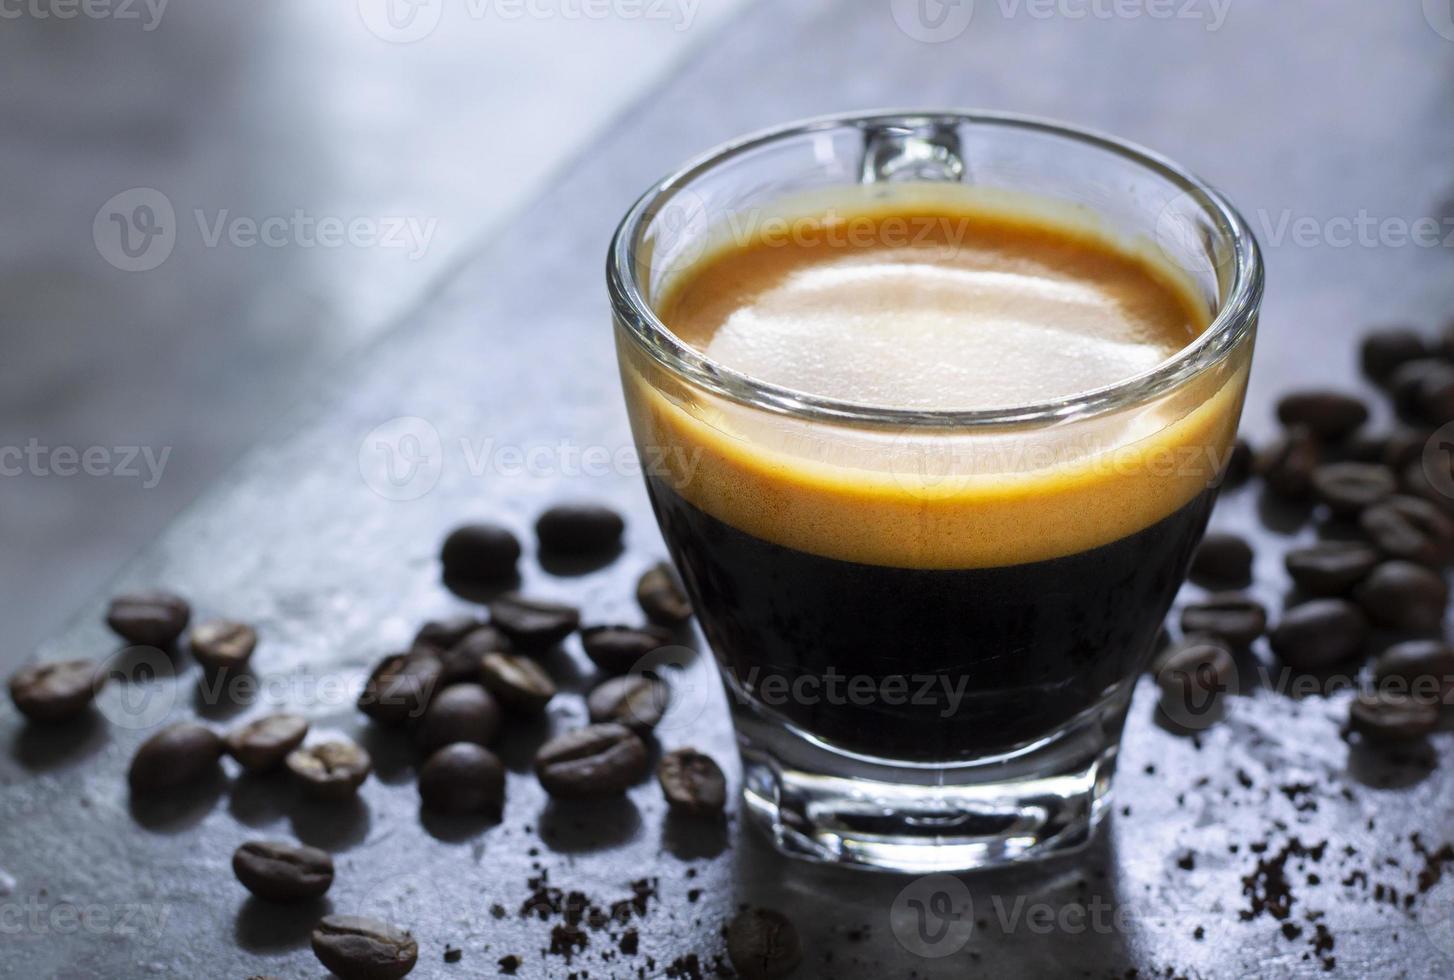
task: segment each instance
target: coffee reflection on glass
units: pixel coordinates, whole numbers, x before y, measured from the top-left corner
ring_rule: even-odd
[[[657,518],[722,672],[744,760],[746,813],[784,851],[809,858],[910,871],[962,869],[1042,856],[1086,843],[1105,809],[1129,696],[1203,529],[1235,436],[1251,353],[1262,274],[1254,241],[1236,213],[1209,188],[1163,161],[1101,137],[1018,118],[934,114],[827,119],[778,130],[733,144],[663,183],[627,214],[608,263],[624,392]]]

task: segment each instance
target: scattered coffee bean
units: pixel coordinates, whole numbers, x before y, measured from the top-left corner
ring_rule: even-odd
[[[1375,661],[1374,675],[1377,686],[1382,690],[1399,689],[1418,699],[1445,702],[1454,694],[1454,648],[1441,640],[1411,640],[1395,644],[1387,648]]]
[[[288,755],[302,744],[309,729],[309,722],[304,718],[295,714],[279,713],[261,718],[233,730],[224,739],[225,750],[248,772],[259,773],[269,771],[281,766]]]
[[[1316,468],[1311,476],[1315,498],[1329,508],[1335,516],[1350,517],[1394,494],[1399,486],[1394,472],[1380,464],[1346,462],[1325,464]]]
[[[1437,727],[1439,715],[1437,706],[1426,701],[1416,699],[1399,691],[1361,692],[1350,705],[1349,726],[1355,732],[1374,741],[1396,741],[1420,738],[1430,733]]]
[[[1448,601],[1448,588],[1440,575],[1421,565],[1406,561],[1394,560],[1379,564],[1355,590],[1355,598],[1374,623],[1393,629],[1413,633],[1435,633],[1441,628],[1444,611]]]
[[[1430,502],[1447,515],[1454,515],[1454,495],[1448,491],[1454,487],[1454,470],[1450,470],[1448,477],[1436,473],[1438,480],[1432,480],[1423,460],[1408,463],[1400,474],[1401,488],[1403,493]]]
[[[339,802],[352,799],[372,770],[372,757],[361,747],[351,742],[331,741],[296,749],[286,757],[285,763],[304,793],[314,799],[329,802]]]
[[[1298,500],[1306,498],[1312,490],[1312,474],[1322,460],[1317,440],[1306,429],[1299,427],[1288,431],[1277,440],[1263,449],[1257,456],[1254,468],[1272,492],[1285,499]]]
[[[31,665],[16,672],[9,680],[10,696],[17,709],[31,721],[43,723],[58,723],[70,720],[82,714],[92,703],[100,685],[104,682],[104,674],[99,673],[96,662],[85,659]]]
[[[485,623],[477,617],[465,613],[443,619],[426,622],[417,632],[412,643],[412,649],[426,648],[438,655],[457,644],[473,631],[485,627]]]
[[[1438,426],[1454,418],[1454,367],[1439,359],[1423,359],[1402,364],[1393,374],[1389,383],[1395,408],[1402,417]]]
[[[1227,489],[1234,489],[1245,484],[1252,474],[1254,463],[1254,453],[1248,441],[1239,438],[1233,443],[1222,477],[1221,486]]]
[[[661,758],[657,771],[658,782],[672,811],[692,816],[717,816],[724,811],[726,800],[726,780],[722,771],[712,758],[691,748],[682,748],[666,754]]]
[[[743,980],[779,980],[793,972],[802,960],[802,948],[797,929],[789,919],[781,913],[770,909],[750,908],[737,915],[728,926],[727,933],[728,954],[732,965]]]
[[[488,746],[498,732],[500,721],[500,709],[492,694],[479,683],[461,683],[444,689],[430,702],[414,731],[416,743],[426,753],[452,743],[465,742]]]
[[[1363,401],[1351,395],[1333,391],[1295,391],[1282,397],[1277,404],[1277,417],[1286,427],[1303,426],[1316,437],[1326,441],[1336,441],[1349,435],[1365,423],[1369,417],[1369,410]]]
[[[1236,666],[1231,653],[1221,643],[1190,637],[1158,660],[1156,680],[1163,694],[1180,702],[1193,697],[1227,692],[1236,686]]]
[[[211,670],[238,669],[247,664],[256,646],[258,636],[252,627],[244,623],[228,620],[213,620],[194,627],[189,634],[189,645],[194,657],[203,666]]]
[[[546,553],[575,556],[598,555],[610,552],[619,547],[625,521],[613,510],[603,505],[584,503],[555,505],[546,511],[537,519],[536,530],[541,550]]]
[[[1180,622],[1184,634],[1206,634],[1222,640],[1235,649],[1245,649],[1266,630],[1267,612],[1261,604],[1245,596],[1234,593],[1220,593],[1209,596],[1201,602],[1190,604],[1183,609]]]
[[[504,766],[494,753],[474,742],[458,742],[441,747],[430,756],[420,771],[419,790],[423,804],[427,809],[441,813],[481,813],[498,820],[502,813],[506,786]]]
[[[369,677],[358,699],[357,707],[375,721],[383,725],[396,726],[419,718],[441,684],[443,665],[437,656],[427,650],[391,655],[380,662]]]
[[[1377,461],[1400,472],[1409,464],[1421,460],[1426,446],[1434,434],[1431,430],[1424,428],[1413,428],[1403,427],[1382,440],[1381,456]]]
[[[1341,662],[1361,652],[1368,635],[1368,621],[1355,605],[1342,599],[1325,598],[1313,600],[1288,609],[1270,634],[1270,643],[1273,650],[1284,662],[1298,670],[1321,670]]]
[[[267,901],[281,903],[297,903],[319,898],[329,890],[334,878],[334,864],[329,854],[313,847],[283,843],[254,841],[242,844],[233,854],[232,867],[237,878],[250,893]]]
[[[159,591],[154,591],[118,596],[111,601],[106,619],[108,626],[129,644],[170,648],[185,629],[191,614],[190,606],[185,600],[173,594]]]
[[[644,674],[629,674],[607,680],[592,690],[587,700],[587,704],[591,721],[595,723],[615,722],[644,735],[655,728],[665,714],[670,702],[670,687],[664,680]]]
[[[501,597],[490,603],[492,623],[508,637],[513,645],[526,652],[542,652],[556,645],[577,629],[580,621],[579,611],[575,607],[542,600],[531,599],[513,593]]]
[[[1253,557],[1252,549],[1246,540],[1239,535],[1221,532],[1210,532],[1205,535],[1192,560],[1190,574],[1195,580],[1229,585],[1244,584],[1250,580]]]
[[[521,551],[519,541],[511,531],[498,525],[479,523],[458,527],[447,536],[442,547],[441,556],[445,578],[465,582],[489,584],[507,582],[513,578]]]
[[[1360,516],[1360,526],[1369,539],[1386,555],[1393,558],[1406,559],[1434,567],[1443,566],[1454,554],[1454,522],[1434,505],[1418,497],[1395,495],[1363,512]]]
[[[606,723],[593,725],[556,736],[541,747],[534,760],[535,771],[543,788],[555,798],[581,798],[620,794],[645,776],[648,768],[647,748],[638,735],[623,725]]]
[[[623,674],[628,672],[644,658],[660,648],[671,643],[672,635],[664,629],[653,627],[634,628],[627,626],[606,625],[587,628],[581,631],[583,649],[589,658],[602,670],[611,674]]]
[[[320,921],[311,936],[312,948],[319,961],[342,980],[396,980],[409,974],[417,963],[418,949],[416,941],[406,933],[388,924],[371,918],[343,915],[331,915]]]
[[[531,713],[541,712],[558,691],[554,681],[542,666],[523,656],[507,653],[498,652],[485,654],[481,661],[480,677],[483,683],[506,708]]]
[[[1430,352],[1428,344],[1418,332],[1410,328],[1390,327],[1369,332],[1361,343],[1361,361],[1364,372],[1371,379],[1380,383],[1388,381],[1399,367],[1409,362],[1427,358]]]
[[[656,624],[669,627],[680,625],[690,619],[693,613],[691,605],[677,579],[674,569],[666,563],[659,563],[646,571],[639,580],[636,593],[638,602],[649,620]]]
[[[482,661],[487,654],[499,651],[508,651],[511,647],[509,639],[496,627],[485,625],[472,630],[449,648],[438,654],[442,666],[441,685],[449,685],[464,682],[477,681]]]
[[[155,791],[169,789],[197,779],[214,770],[223,750],[222,740],[206,726],[182,721],[164,728],[141,744],[132,761],[129,772],[129,782],[133,791]]]
[[[1358,542],[1329,541],[1289,551],[1284,559],[1287,570],[1298,588],[1308,595],[1340,597],[1348,595],[1356,584],[1369,574],[1380,560],[1380,555],[1374,548]]]

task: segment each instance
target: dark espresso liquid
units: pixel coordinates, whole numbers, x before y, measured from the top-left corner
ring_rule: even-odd
[[[1154,400],[1064,424],[992,432],[839,424],[760,409],[682,383],[629,341],[620,348],[626,395],[658,519],[733,695],[834,747],[877,758],[930,763],[993,757],[1034,745],[1124,688],[1147,656],[1208,516],[1213,483],[1236,429],[1246,361]],[[1209,315],[1173,273],[1083,229],[950,203],[919,203],[811,221],[779,241],[756,239],[711,254],[666,287],[657,312],[676,335],[721,365],[785,388],[862,404],[933,411],[1000,408],[1053,400],[1120,381],[1161,364],[1204,330]]]
[[[774,544],[716,520],[688,502],[661,480],[647,480],[653,504],[675,560],[702,616],[706,636],[728,677],[728,683],[804,731],[857,754],[906,760],[937,761],[982,757],[1027,744],[1067,723],[1139,669],[1177,589],[1212,506],[1209,490],[1154,525],[1115,542],[1064,557],[1004,567],[952,570],[896,568],[837,560]]]

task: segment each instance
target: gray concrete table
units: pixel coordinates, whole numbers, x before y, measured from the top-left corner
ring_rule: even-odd
[[[805,977],[1116,976],[1448,976],[1454,969],[1454,890],[1425,855],[1454,837],[1448,733],[1393,767],[1337,738],[1347,692],[1290,697],[1275,674],[1196,739],[1157,726],[1149,684],[1137,692],[1111,818],[1097,844],[1080,858],[969,878],[974,912],[940,958],[916,957],[895,935],[889,909],[909,879],[812,868],[780,860],[740,824],[708,832],[667,818],[655,786],[643,785],[621,804],[578,809],[549,805],[526,768],[534,731],[507,740],[510,800],[501,826],[420,819],[409,749],[365,725],[343,689],[426,618],[470,607],[439,584],[435,552],[443,532],[463,518],[491,517],[526,531],[535,512],[557,498],[609,500],[630,516],[627,551],[606,569],[544,571],[529,553],[522,565],[528,591],[577,599],[593,621],[632,617],[631,582],[662,550],[639,479],[624,465],[581,465],[630,445],[616,380],[600,266],[610,230],[636,193],[682,158],[732,134],[799,114],[883,104],[958,104],[1040,112],[1115,131],[1168,152],[1222,186],[1241,206],[1267,246],[1270,285],[1246,430],[1268,433],[1270,396],[1286,384],[1334,381],[1356,387],[1351,338],[1368,321],[1442,322],[1454,311],[1449,249],[1400,241],[1383,222],[1432,217],[1448,232],[1454,152],[1454,28],[1428,3],[1073,5],[1047,18],[1039,5],[980,2],[969,23],[916,21],[917,4],[777,2],[756,6],[711,40],[385,342],[320,385],[315,406],[264,442],[115,585],[173,587],[192,597],[200,615],[224,613],[259,623],[258,689],[214,705],[187,664],[177,677],[113,687],[94,721],[58,736],[25,727],[7,705],[0,719],[0,974],[24,978],[321,976],[306,939],[320,908],[375,913],[413,928],[423,947],[417,977],[491,976],[514,953],[521,977],[713,976],[723,952],[719,928],[741,901],[788,909],[806,933]],[[307,713],[316,728],[354,734],[375,752],[379,768],[356,807],[317,809],[272,780],[228,776],[160,805],[130,799],[122,774],[153,713],[231,724],[282,703]],[[232,848],[250,836],[298,838],[336,853],[339,877],[324,907],[281,911],[249,901],[228,870]],[[691,666],[687,696],[661,735],[667,747],[690,742],[732,759],[726,715],[705,654]],[[1257,534],[1263,597],[1277,604],[1285,585],[1274,544],[1311,532],[1275,522],[1247,490],[1224,500],[1215,522]],[[379,482],[379,436],[417,435],[431,458],[398,495]],[[40,652],[46,658],[110,653],[98,603]],[[620,901],[630,922],[585,927],[584,949],[562,930],[571,891],[608,913]],[[1290,895],[1287,920],[1256,912],[1255,894]],[[552,665],[574,683],[586,680],[585,662],[572,647]],[[551,711],[551,729],[578,722],[582,706],[568,695]]]

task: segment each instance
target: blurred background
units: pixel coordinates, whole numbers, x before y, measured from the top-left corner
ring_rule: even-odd
[[[1448,268],[1449,247],[1341,242],[1338,232],[1359,218],[1452,221],[1454,129],[1446,124],[1454,71],[1454,23],[1447,0],[1270,4],[1215,0],[1111,4],[1091,0],[853,0],[832,5],[764,0],[253,0],[6,0],[0,7],[0,507],[0,612],[7,625],[7,660],[19,661],[251,446],[286,429],[295,405],[388,330],[408,330],[409,315],[513,214],[629,124],[644,128],[658,142],[614,188],[636,190],[715,140],[798,115],[892,104],[973,106],[1048,114],[1149,143],[1206,175],[1241,205],[1269,253],[1269,324],[1317,340],[1381,319],[1427,319],[1453,305],[1447,280],[1417,270]],[[1317,376],[1320,358],[1263,341],[1257,375]],[[1288,294],[1299,296],[1293,322],[1281,317]],[[1353,283],[1386,282],[1381,295]]]

